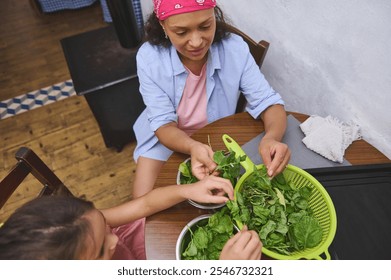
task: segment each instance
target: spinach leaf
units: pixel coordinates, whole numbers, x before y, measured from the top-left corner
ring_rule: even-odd
[[[184,162],[183,162],[179,165],[180,179],[180,184],[189,184],[197,182],[199,180],[192,174],[191,169],[191,161],[189,160]]]
[[[292,231],[292,240],[294,240],[294,245],[297,250],[301,250],[314,247],[319,244],[322,239],[322,229],[318,221],[314,218],[310,216],[305,216],[300,219],[300,221],[294,224],[291,229]]]
[[[194,232],[193,238],[193,242],[197,249],[206,249],[208,245],[209,241],[207,231],[206,233],[205,228],[201,227]]]

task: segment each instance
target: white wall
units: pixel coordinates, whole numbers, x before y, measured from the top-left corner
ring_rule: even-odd
[[[219,0],[218,4],[234,24],[257,41],[264,39],[271,43],[262,70],[269,82],[284,98],[287,110],[323,116],[332,115],[343,121],[353,121],[361,126],[363,138],[391,158],[391,1],[387,0],[300,0],[296,1],[282,0]],[[152,10],[152,0],[141,0],[144,14]]]
[[[153,10],[153,0],[140,0],[140,1],[142,12],[144,16],[145,19]]]

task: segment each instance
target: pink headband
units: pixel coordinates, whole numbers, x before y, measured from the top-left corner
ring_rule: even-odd
[[[163,20],[173,15],[197,11],[207,9],[214,8],[216,5],[216,0],[153,0],[154,6],[154,11],[156,15],[159,20]]]

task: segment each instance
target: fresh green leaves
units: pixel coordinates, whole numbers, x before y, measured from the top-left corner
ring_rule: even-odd
[[[318,221],[314,218],[310,216],[303,216],[298,223],[294,224],[292,228],[291,227],[292,233],[292,243],[294,247],[298,250],[303,250],[307,248],[312,248],[319,244],[322,238],[322,231],[318,229],[320,228]]]
[[[193,174],[192,176],[191,167],[191,162],[192,161],[188,160],[184,162],[183,162],[179,165],[180,179],[180,184],[189,184],[197,182],[198,180]]]
[[[224,151],[216,151],[214,154],[213,159],[217,165],[217,167],[215,171],[219,172],[219,176],[230,180],[234,187],[240,175],[241,167],[240,162],[245,160],[247,156],[243,156],[236,158],[234,150],[228,153],[224,153]],[[188,161],[183,162],[179,165],[180,177],[180,184],[188,184],[193,183],[199,180],[192,174],[191,167],[191,160],[186,160]]]
[[[266,168],[262,168],[253,172],[243,183],[241,190],[236,195],[236,200],[227,202],[227,206],[230,210],[232,217],[238,224],[242,223],[247,225],[249,229],[257,231],[265,247],[281,254],[288,255],[292,252],[317,246],[322,241],[322,229],[317,220],[313,217],[311,209],[309,207],[309,200],[312,190],[309,186],[298,188],[294,187],[291,183],[286,181],[282,173],[270,180],[267,174]]]
[[[245,155],[237,158],[236,159],[235,152],[231,150],[230,151],[226,156],[223,151],[216,151],[214,154],[214,161],[216,162],[217,166],[216,171],[218,171],[221,177],[225,178],[230,180],[234,187],[240,175],[241,167],[240,162],[245,160],[246,156]]]
[[[298,188],[291,182],[286,180],[282,172],[272,179],[268,178],[266,167],[258,169],[254,166],[252,174],[243,182],[240,192],[236,192],[236,200],[227,202],[225,207],[211,217],[207,226],[203,229],[199,228],[192,234],[192,239],[183,255],[187,259],[218,259],[221,249],[232,234],[227,234],[232,227],[232,220],[241,228],[242,225],[247,225],[249,229],[257,231],[265,248],[281,254],[288,255],[296,251],[317,246],[322,240],[323,232],[319,223],[314,217],[309,202],[312,191],[311,186],[305,186]],[[214,160],[218,165],[216,170],[220,172],[221,177],[229,179],[234,186],[240,175],[240,162],[245,160],[245,156],[235,159],[235,154],[232,150],[228,155],[221,151],[217,151],[214,155]],[[191,173],[190,161],[180,165],[181,179],[181,184],[191,183],[197,180]]]
[[[197,226],[193,233],[189,228],[191,235],[191,240],[187,245],[185,250],[182,254],[182,258],[186,260],[215,260],[219,259],[220,253],[225,244],[233,234],[234,230],[233,222],[230,217],[228,209],[225,207],[208,218],[208,223],[204,226]]]

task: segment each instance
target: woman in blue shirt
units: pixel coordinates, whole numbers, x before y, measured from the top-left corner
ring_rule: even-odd
[[[137,140],[137,146],[134,153],[134,158],[137,164],[133,188],[133,197],[141,196],[153,188],[156,178],[163,164],[174,151],[191,155],[192,173],[200,179],[209,174],[215,169],[216,165],[213,161],[213,150],[207,145],[193,140],[190,136],[191,126],[188,131],[177,124],[191,121],[191,113],[185,116],[178,114],[178,109],[193,91],[194,81],[190,80],[191,76],[199,79],[205,84],[203,89],[197,91],[204,95],[198,100],[206,100],[205,105],[195,104],[188,110],[197,110],[196,119],[204,113],[206,123],[234,114],[241,90],[248,101],[246,111],[256,118],[262,118],[265,126],[265,134],[259,145],[259,152],[268,169],[269,176],[274,176],[283,171],[290,158],[290,151],[286,144],[280,142],[286,129],[286,115],[280,95],[268,84],[249,51],[248,46],[241,37],[227,31],[223,14],[214,0],[154,0],[154,13],[150,15],[145,28],[146,41],[140,48],[137,55],[137,68],[141,92],[146,108],[135,123],[134,128]]]

